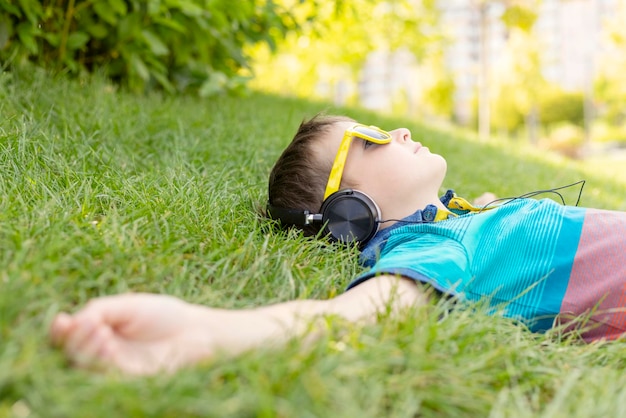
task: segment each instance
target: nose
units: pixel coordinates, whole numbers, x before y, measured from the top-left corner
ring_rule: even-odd
[[[393,139],[399,142],[404,143],[410,141],[411,141],[411,133],[409,129],[405,128],[400,128],[389,132],[391,134]]]

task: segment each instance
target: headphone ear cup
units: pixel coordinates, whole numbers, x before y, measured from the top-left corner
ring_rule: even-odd
[[[380,217],[380,210],[376,204],[370,197],[363,193],[352,189],[345,189],[334,193],[325,200],[321,208],[322,218],[324,225],[324,233],[330,236],[332,240],[339,241],[343,243],[350,243],[357,242],[362,245],[372,238],[378,230]]]

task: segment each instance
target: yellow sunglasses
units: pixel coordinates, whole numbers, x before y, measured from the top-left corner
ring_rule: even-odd
[[[356,137],[375,144],[386,144],[390,143],[392,138],[391,134],[375,126],[370,126],[357,124],[346,130],[344,134],[338,150],[330,173],[328,182],[325,190],[324,199],[339,190],[340,185],[349,149],[353,138]]]

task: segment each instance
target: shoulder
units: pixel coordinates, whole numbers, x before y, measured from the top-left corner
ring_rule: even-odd
[[[437,266],[441,266],[451,261],[456,265],[465,265],[467,261],[467,251],[462,241],[446,234],[428,231],[432,225],[413,225],[401,228],[389,235],[389,237],[377,247],[371,247],[362,253],[362,260],[367,267],[377,266],[394,267]]]
[[[394,232],[383,245],[375,248],[370,248],[370,252],[361,255],[369,256],[364,265],[371,268],[355,280],[350,286],[351,287],[368,279],[382,274],[386,274],[406,277],[419,282],[429,283],[440,291],[447,293],[454,293],[458,286],[457,281],[465,282],[469,279],[470,263],[466,250],[460,242],[445,236],[432,233],[409,233],[412,228],[407,228],[406,234]]]

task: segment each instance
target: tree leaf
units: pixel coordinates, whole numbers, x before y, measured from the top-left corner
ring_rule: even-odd
[[[161,1],[159,0],[150,0],[148,1],[147,2],[147,12],[149,16],[157,16],[160,14],[161,8]]]
[[[51,46],[56,47],[58,47],[60,42],[60,37],[58,33],[45,33],[43,36]]]
[[[109,6],[119,15],[125,15],[127,12],[127,7],[126,3],[122,0],[108,0]]]
[[[89,35],[84,32],[78,31],[70,34],[68,37],[66,44],[68,50],[76,50],[82,48],[90,39]]]
[[[131,68],[138,74],[140,78],[146,81],[150,79],[150,72],[148,68],[140,57],[136,54],[130,54],[130,60]]]
[[[153,54],[159,56],[168,55],[169,51],[168,47],[163,43],[159,37],[152,32],[146,29],[141,31],[144,40],[150,49]]]
[[[534,24],[537,19],[537,13],[529,8],[523,7],[518,5],[514,5],[507,8],[500,19],[509,27],[517,27],[526,32],[529,32],[532,28]]]
[[[228,81],[228,77],[223,73],[218,71],[214,71],[202,85],[199,90],[199,95],[202,97],[207,97],[224,91],[224,89]]]
[[[12,27],[11,20],[4,16],[0,16],[0,51],[7,45],[12,32]]]
[[[86,29],[89,34],[94,38],[99,39],[104,39],[109,33],[108,27],[103,24],[97,23],[98,24],[93,24],[88,26]]]
[[[112,25],[116,25],[118,20],[113,10],[106,2],[101,1],[94,4],[93,8],[96,14],[102,19],[106,22]]]
[[[201,16],[205,13],[202,7],[189,0],[178,0],[170,3],[175,3],[178,7],[177,8],[181,10],[185,15],[190,16]],[[169,7],[173,7],[173,4],[172,5]]]
[[[29,22],[23,22],[17,26],[17,30],[18,36],[21,42],[27,50],[33,54],[37,54],[39,49],[36,42],[35,37],[35,29]]]
[[[168,28],[180,33],[187,33],[187,28],[182,24],[177,21],[176,21],[174,17],[171,18],[155,17],[154,22],[159,24],[160,25]]]

